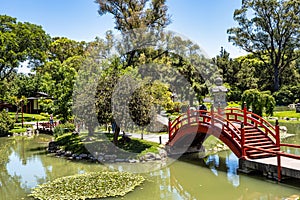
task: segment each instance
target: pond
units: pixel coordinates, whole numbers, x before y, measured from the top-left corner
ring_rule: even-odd
[[[229,151],[225,151],[218,154],[214,154],[204,159],[199,159],[196,155],[183,157],[179,160],[174,162],[170,165],[155,171],[143,174],[147,180],[143,185],[121,199],[143,199],[147,200],[160,199],[180,200],[183,199],[229,199],[233,200],[244,199],[283,199],[293,195],[300,195],[300,185],[296,183],[278,183],[256,176],[249,176],[237,173],[238,164],[238,160],[233,153]],[[148,166],[152,167],[156,163],[136,164],[117,164],[105,165],[70,161],[45,154],[44,149],[51,138],[46,135],[39,135],[32,138],[21,137],[13,138],[0,138],[0,166],[1,170],[0,179],[0,199],[6,200],[25,199],[32,199],[27,196],[32,188],[37,185],[59,177],[81,173],[101,170],[108,168],[123,170],[138,171],[138,168]]]

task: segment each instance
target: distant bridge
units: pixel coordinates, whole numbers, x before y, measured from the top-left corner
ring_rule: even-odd
[[[290,169],[296,170],[296,172],[287,172],[290,173],[297,173],[291,177],[300,178],[300,155],[291,154],[281,151],[280,147],[285,146],[295,148],[300,148],[300,145],[292,144],[282,144],[280,141],[280,134],[278,120],[274,126],[260,116],[248,111],[245,106],[244,109],[230,108],[223,110],[218,109],[218,112],[214,112],[214,108],[210,112],[203,110],[189,110],[184,114],[175,119],[173,122],[169,122],[169,140],[166,145],[169,154],[181,154],[187,152],[196,151],[200,149],[208,136],[212,135],[216,137],[229,147],[234,154],[240,159],[240,167],[242,164],[244,169],[264,168],[255,163],[259,162],[263,158],[262,165],[267,164],[270,169],[270,165],[274,165],[277,169],[276,173],[279,180],[281,179],[281,174],[285,173],[282,167],[283,165],[286,169],[286,163],[281,163],[281,159],[285,162],[293,163]]]

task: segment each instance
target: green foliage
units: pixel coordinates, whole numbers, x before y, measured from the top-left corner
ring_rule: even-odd
[[[13,129],[14,125],[14,120],[10,118],[9,114],[5,111],[1,111],[3,112],[0,112],[0,136],[7,136],[9,134],[9,130]]]
[[[265,109],[265,111],[268,116],[273,114],[273,111],[275,107],[275,100],[273,96],[272,97],[269,91],[267,91],[261,92],[256,89],[251,89],[244,91],[244,93],[242,95],[242,106],[245,101],[247,105],[247,108],[252,108],[252,112],[253,112],[261,116],[262,116],[264,107]]]
[[[10,132],[11,133],[22,133],[26,132],[27,128],[13,128],[15,129],[11,129]]]
[[[68,151],[72,151],[74,153],[78,154],[85,153],[89,153],[88,149],[89,150],[93,150],[95,152],[100,152],[108,154],[116,154],[115,148],[111,148],[114,136],[113,134],[98,133],[93,136],[93,140],[86,140],[86,135],[82,134],[65,133],[55,138],[55,140],[59,146],[61,146],[64,150]],[[135,153],[139,156],[143,155],[149,152],[158,153],[159,144],[157,143],[147,141],[134,138],[130,138],[132,139],[128,142],[122,143],[123,142],[118,143],[117,147],[118,147],[122,150],[118,150],[118,155],[121,157],[128,158],[128,156],[132,156],[132,154],[126,154],[126,152]],[[121,139],[121,137],[118,138]]]
[[[226,103],[228,104],[227,107],[234,108],[232,107],[236,108],[240,108],[241,106],[240,102],[238,102],[230,101]]]
[[[50,38],[44,31],[41,26],[39,26],[26,22],[25,23],[17,22],[15,18],[5,15],[0,15],[0,81],[4,80],[4,79],[9,77],[19,66],[21,62],[27,61],[31,61],[31,64],[36,66],[45,60],[46,52],[50,39]]]
[[[238,23],[238,27],[234,27],[227,30],[227,33],[230,34],[229,39],[233,44],[240,47],[246,51],[252,54],[264,63],[265,75],[269,78],[273,78],[272,91],[278,91],[280,87],[280,79],[282,79],[283,72],[289,68],[291,63],[300,56],[299,51],[294,51],[299,49],[300,45],[299,41],[300,37],[299,31],[300,25],[300,19],[298,15],[300,11],[299,1],[291,0],[282,1],[270,0],[244,0],[240,9],[236,9],[234,12],[234,20]]]
[[[45,69],[45,71],[41,72],[41,90],[47,92],[49,95],[54,97],[55,101],[49,100],[42,100],[41,105],[43,110],[61,116],[64,122],[68,121],[72,114],[72,102],[73,86],[75,82],[75,79],[77,75],[77,70],[83,61],[83,57],[78,56],[74,56],[65,60],[61,63],[58,59],[47,63],[45,67],[46,68],[52,69],[48,71]]]
[[[37,199],[42,200],[56,200],[79,199],[96,199],[110,197],[114,197],[125,196],[129,192],[133,191],[135,187],[136,187],[143,183],[145,179],[141,175],[136,175],[126,172],[106,172],[101,172],[88,173],[59,178],[47,183],[40,185],[32,190],[31,196]]]
[[[133,29],[144,28],[163,28],[167,26],[170,22],[170,18],[167,14],[167,8],[165,0],[148,1],[130,1],[132,0],[118,1],[109,0],[107,1],[97,1],[99,4],[99,14],[102,15],[109,13],[113,15],[115,19],[115,28],[123,32],[130,31]]]
[[[86,149],[82,141],[84,138],[79,136],[78,134],[69,133],[65,133],[57,137],[56,138],[55,140],[57,144],[63,148],[63,149],[67,151],[71,151],[74,153],[80,154],[83,153],[89,153]]]
[[[151,120],[154,116],[152,110],[153,103],[153,99],[149,91],[146,87],[141,86],[134,91],[132,95],[128,107],[129,105],[129,113],[133,121],[139,126],[145,126],[149,124]]]
[[[274,93],[274,96],[276,100],[276,104],[281,106],[285,105],[285,106],[290,104],[299,102],[300,98],[300,84],[296,85],[290,86],[285,86],[281,87],[279,91]]]
[[[54,137],[57,137],[62,135],[68,132],[73,132],[75,129],[75,125],[71,123],[63,123],[65,124],[60,124],[54,128],[53,133]]]
[[[239,68],[238,67],[235,63],[234,60],[229,57],[230,54],[222,47],[221,48],[220,55],[217,55],[214,59],[213,57],[213,61],[217,66],[223,79],[223,82],[229,84],[229,85],[233,85],[236,84],[237,80],[237,73],[239,72]]]
[[[160,144],[152,142],[138,139],[134,138],[131,138],[131,141],[123,144],[118,144],[118,147],[126,151],[134,153],[138,153],[139,155],[140,156],[145,154],[149,152],[156,153],[158,153],[158,149],[159,145]]]

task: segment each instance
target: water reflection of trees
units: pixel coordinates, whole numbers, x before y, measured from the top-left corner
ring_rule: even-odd
[[[4,138],[0,138],[0,199],[19,199],[24,196],[20,195],[20,194],[24,194],[24,190],[21,186],[21,182],[20,181],[21,177],[19,176],[10,176],[8,172],[6,166],[9,161],[9,156],[12,152],[12,147],[15,146],[15,141],[12,139]]]

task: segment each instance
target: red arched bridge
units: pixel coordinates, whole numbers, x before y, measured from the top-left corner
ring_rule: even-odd
[[[281,166],[280,157],[285,157],[300,160],[300,155],[291,154],[281,151],[280,147],[285,146],[297,148],[300,148],[300,145],[290,144],[284,144],[280,142],[280,134],[278,122],[277,120],[275,126],[274,126],[260,116],[248,111],[246,107],[243,110],[235,108],[230,108],[217,112],[201,110],[191,110],[175,119],[173,122],[169,122],[169,140],[166,145],[167,149],[170,154],[181,154],[192,149],[200,149],[203,143],[208,136],[213,135],[226,144],[237,157],[245,160],[249,160],[273,157],[277,157],[277,165],[279,169]]]

